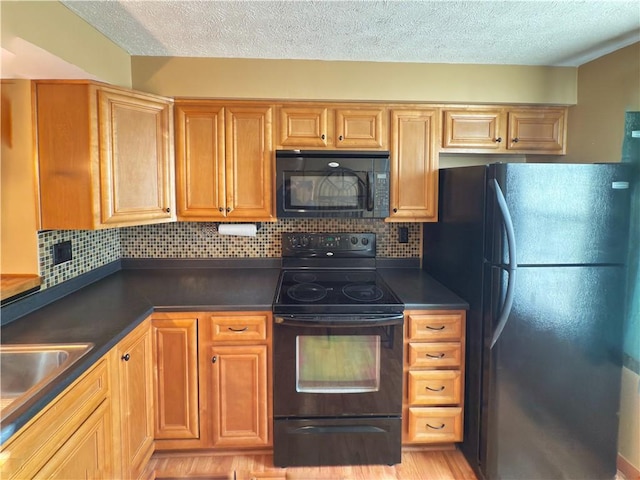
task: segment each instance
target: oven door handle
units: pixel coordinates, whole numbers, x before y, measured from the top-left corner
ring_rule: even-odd
[[[324,328],[328,327],[335,328],[374,327],[380,326],[401,325],[404,321],[404,317],[401,313],[400,315],[395,315],[377,318],[347,321],[336,320],[337,316],[316,316],[293,318],[287,318],[279,316],[275,316],[274,321],[276,325],[281,326],[303,327],[314,328]]]

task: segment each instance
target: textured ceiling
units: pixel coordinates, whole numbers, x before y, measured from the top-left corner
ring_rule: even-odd
[[[595,0],[585,1],[437,1],[384,1],[376,0],[342,1],[311,0],[305,1],[120,1],[112,0],[86,1],[62,0],[64,4],[133,56],[163,56],[338,60],[391,62],[452,63],[575,66],[640,40],[640,1]]]

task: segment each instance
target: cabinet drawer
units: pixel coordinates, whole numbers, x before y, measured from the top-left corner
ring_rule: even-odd
[[[408,441],[418,443],[436,443],[457,442],[462,441],[462,408],[458,407],[417,407],[413,408],[409,408],[408,421]]]
[[[250,341],[266,341],[267,337],[267,325],[270,317],[262,313],[257,315],[227,316],[228,315],[215,316],[211,316],[211,324],[212,340],[217,342]]]
[[[462,353],[461,344],[457,342],[423,343],[418,343],[410,342],[408,348],[409,367],[425,367],[429,368],[448,367],[459,367],[461,364]]]
[[[462,334],[463,320],[463,313],[459,312],[443,313],[433,314],[409,314],[408,318],[409,322],[408,339],[413,340],[442,341],[459,341]]]
[[[455,405],[461,403],[461,372],[458,370],[432,370],[430,371],[410,371],[408,374],[408,403],[416,405]]]

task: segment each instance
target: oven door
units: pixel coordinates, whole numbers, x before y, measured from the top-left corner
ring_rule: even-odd
[[[274,416],[279,417],[301,417],[396,416],[401,415],[402,403],[403,341],[403,318],[401,314],[383,319],[350,321],[331,321],[331,317],[310,321],[276,317],[273,334],[274,348]]]

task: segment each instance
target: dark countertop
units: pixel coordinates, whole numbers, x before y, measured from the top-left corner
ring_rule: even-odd
[[[226,268],[141,268],[120,270],[65,296],[2,327],[2,343],[61,343],[90,342],[95,345],[89,352],[37,395],[2,421],[0,436],[0,444],[4,442],[154,311],[188,311],[271,310],[280,268]],[[381,275],[404,303],[406,309],[467,309],[467,304],[418,268],[379,268]]]

